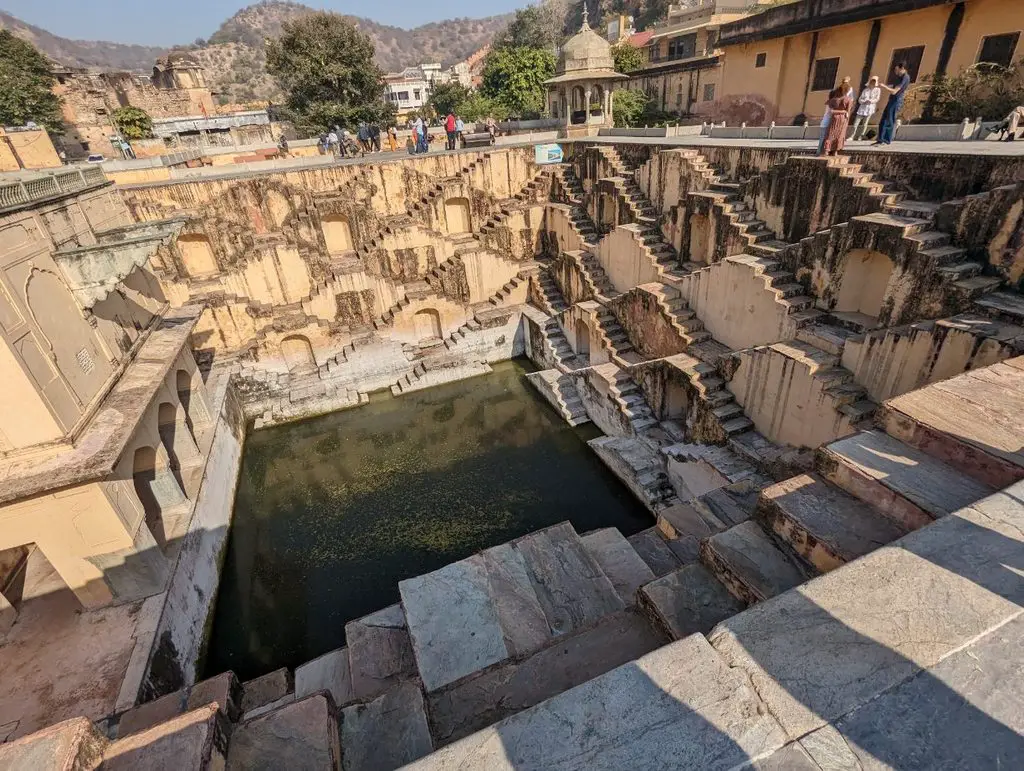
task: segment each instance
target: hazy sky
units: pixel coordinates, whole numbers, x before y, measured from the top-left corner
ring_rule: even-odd
[[[86,40],[103,40],[151,45],[168,45],[188,43],[197,38],[210,36],[221,23],[249,2],[240,0],[0,0],[0,9],[60,36]],[[377,0],[359,3],[354,0],[305,0],[306,5],[370,18],[381,23],[408,28],[432,21],[457,17],[480,17],[506,12],[526,4],[526,0],[448,0],[442,3],[415,2],[411,0]]]

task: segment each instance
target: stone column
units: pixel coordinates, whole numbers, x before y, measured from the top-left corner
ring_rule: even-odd
[[[187,499],[185,492],[179,485],[171,469],[170,459],[165,448],[160,444],[156,449],[156,463],[150,487],[154,497],[164,512],[173,507],[184,503]]]
[[[592,91],[589,85],[585,89],[585,125],[589,125],[590,113],[590,106]]]
[[[612,86],[610,85],[605,91],[605,123],[610,126],[614,125],[612,110],[613,99],[612,96]]]

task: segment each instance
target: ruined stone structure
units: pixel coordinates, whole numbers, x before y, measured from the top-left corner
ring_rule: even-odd
[[[42,752],[68,767],[281,768],[725,768],[1012,767],[1024,753],[1021,667],[1024,543],[1024,165],[1019,156],[862,153],[827,160],[778,149],[580,141],[567,145],[567,163],[535,167],[531,147],[457,153],[383,163],[327,166],[80,191],[124,202],[137,236],[67,236],[16,272],[50,271],[87,338],[89,312],[98,317],[91,344],[58,340],[19,300],[3,322],[6,341],[30,323],[33,340],[47,340],[80,406],[62,414],[26,362],[22,401],[53,420],[49,435],[20,438],[4,406],[6,454],[44,459],[19,466],[23,495],[87,485],[109,510],[152,494],[161,513],[135,513],[165,561],[95,560],[83,605],[145,596],[129,653],[115,660],[115,693],[18,718],[0,762],[17,768]],[[396,394],[487,371],[489,362],[525,354],[541,368],[528,379],[570,424],[593,422],[602,432],[589,446],[650,510],[652,527],[626,540],[615,528],[580,534],[564,522],[398,584],[402,602],[346,624],[347,646],[300,666],[239,684],[230,672],[196,684],[195,669],[238,463],[238,406],[258,426],[358,404],[383,387]],[[199,422],[195,396],[175,401],[169,373],[181,367],[211,429],[156,443],[171,420]],[[145,330],[107,320],[145,277]],[[158,527],[195,498],[195,515],[182,514],[180,555],[174,564]],[[147,265],[96,253],[149,238]],[[179,446],[209,459],[204,473],[173,475]],[[111,426],[111,431],[67,449],[67,424]],[[83,402],[117,400],[132,383],[138,370],[132,405],[89,414]],[[103,555],[136,550],[119,535]],[[15,719],[8,698],[0,698],[0,724]],[[52,464],[62,451],[93,462]],[[142,471],[147,486],[125,484]]]

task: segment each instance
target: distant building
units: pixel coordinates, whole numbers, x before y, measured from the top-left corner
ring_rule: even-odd
[[[403,73],[385,76],[385,99],[396,107],[399,115],[410,113],[420,109],[427,103],[433,83],[420,75],[408,76]]]
[[[606,31],[606,36],[608,41],[613,44],[630,37],[635,33],[633,17],[621,14],[607,24]]]

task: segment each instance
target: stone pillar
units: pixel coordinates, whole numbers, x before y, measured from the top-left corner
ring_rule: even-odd
[[[605,123],[609,126],[614,126],[612,111],[613,98],[612,97],[613,93],[611,84],[605,91]]]
[[[63,541],[39,540],[36,545],[60,576],[63,581],[85,608],[96,608],[111,604],[116,599],[104,579],[104,570],[87,558],[78,553],[73,544]]]
[[[184,503],[187,499],[184,491],[179,485],[171,469],[170,458],[162,444],[156,448],[156,463],[150,488],[154,497],[164,512],[173,507]]]
[[[585,125],[589,125],[590,115],[590,106],[592,91],[589,85],[585,89]]]
[[[184,419],[180,419],[168,424],[159,426],[160,435],[166,451],[167,446],[171,446],[179,467],[183,466],[198,458],[201,454],[192,433]]]

